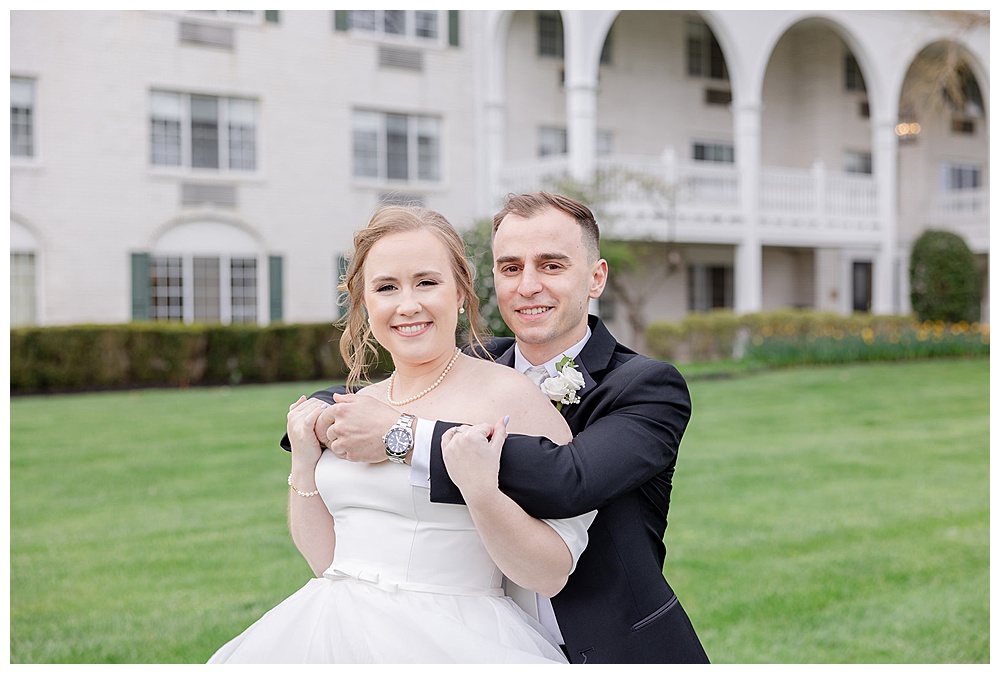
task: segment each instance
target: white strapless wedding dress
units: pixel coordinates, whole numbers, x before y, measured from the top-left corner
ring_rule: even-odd
[[[216,652],[208,663],[527,663],[566,662],[562,652],[543,628],[501,590],[502,575],[486,551],[465,506],[429,502],[429,491],[408,484],[409,467],[392,463],[358,464],[338,459],[325,450],[316,468],[316,484],[336,523],[336,548],[334,561],[321,578],[314,578]]]

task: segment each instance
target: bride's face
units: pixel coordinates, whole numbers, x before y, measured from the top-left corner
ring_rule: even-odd
[[[391,353],[397,366],[402,362],[417,364],[431,361],[445,355],[449,358],[454,348],[458,314],[462,301],[452,269],[451,256],[445,244],[429,229],[388,235],[376,242],[370,250],[364,265],[364,302],[369,314],[372,331],[376,340]]]

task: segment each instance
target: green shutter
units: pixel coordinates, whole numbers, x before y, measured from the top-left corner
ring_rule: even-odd
[[[459,23],[458,10],[448,10],[449,46],[459,46]]]
[[[132,253],[131,259],[132,275],[132,321],[144,321],[150,319],[150,280],[149,276],[150,256],[145,253]]]
[[[281,256],[269,256],[270,322],[280,322],[283,318],[283,260]]]
[[[334,10],[334,26],[336,31],[347,31],[349,27],[349,19],[348,10]]]
[[[275,23],[279,23],[279,10],[264,10],[264,16],[265,22]]]

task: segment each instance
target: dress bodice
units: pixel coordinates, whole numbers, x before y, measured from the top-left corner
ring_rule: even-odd
[[[335,521],[336,545],[333,563],[324,575],[332,579],[351,577],[377,585],[389,585],[407,589],[458,594],[501,594],[502,575],[485,549],[467,507],[463,505],[430,503],[428,489],[412,486],[409,482],[410,467],[386,461],[376,464],[356,463],[337,458],[325,449],[316,467],[316,484]]]

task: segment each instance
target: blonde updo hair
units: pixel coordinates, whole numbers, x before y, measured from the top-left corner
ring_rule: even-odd
[[[384,237],[398,233],[427,230],[435,234],[445,245],[451,257],[452,270],[460,296],[465,296],[466,315],[469,322],[468,341],[469,347],[483,349],[482,336],[484,331],[479,313],[480,303],[474,289],[474,271],[466,256],[466,246],[461,236],[442,214],[429,209],[410,206],[389,205],[378,208],[366,227],[355,232],[353,253],[349,257],[349,263],[339,288],[347,297],[341,302],[347,305],[347,314],[340,322],[343,328],[340,344],[340,352],[349,369],[347,384],[349,389],[356,383],[365,381],[370,368],[378,364],[379,357],[378,344],[373,335],[364,308],[364,265],[373,245]]]

